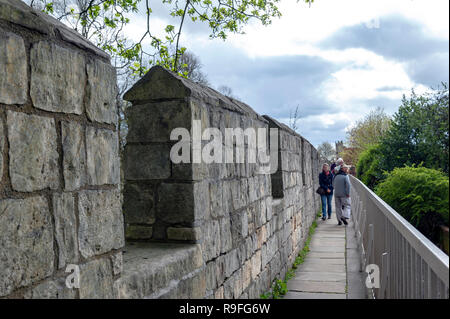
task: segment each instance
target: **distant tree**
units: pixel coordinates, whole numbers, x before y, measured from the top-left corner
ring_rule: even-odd
[[[383,155],[381,164],[384,170],[390,171],[396,167],[401,167],[405,165],[421,164],[425,167],[443,170],[448,176],[449,170],[449,93],[447,84],[444,83],[437,89],[418,96],[413,90],[409,98],[403,97],[402,104],[399,108],[398,112],[394,115],[391,127],[382,139],[380,151]]]
[[[390,171],[396,167],[423,163],[423,166],[430,168],[443,170],[448,176],[449,170],[449,101],[448,88],[447,84],[443,83],[437,89],[418,96],[413,90],[409,98],[403,97],[402,104],[394,115],[391,128],[382,140],[381,147],[381,151],[383,154],[382,163],[383,169]]]
[[[317,149],[318,152],[320,157],[325,159],[329,161],[332,161],[335,156],[335,150],[333,146],[328,142],[324,142],[318,146]]]
[[[297,131],[298,127],[298,121],[300,118],[300,105],[297,105],[294,111],[291,110],[290,114],[289,125],[289,126],[292,130]]]
[[[389,128],[391,119],[384,111],[383,109],[379,107],[373,110],[361,120],[356,122],[356,123],[352,128],[347,131],[347,142],[348,148],[343,154],[339,154],[342,158],[346,157],[349,163],[358,163],[359,155],[371,145],[379,143],[382,137]]]
[[[226,96],[234,99],[238,99],[238,97],[234,95],[233,91],[230,87],[225,85],[220,85],[217,90],[221,93]]]
[[[178,68],[178,72],[186,75],[187,78],[197,83],[207,86],[209,86],[209,82],[208,82],[206,74],[202,70],[202,65],[199,58],[194,54],[187,51],[182,54],[180,58],[180,62]]]

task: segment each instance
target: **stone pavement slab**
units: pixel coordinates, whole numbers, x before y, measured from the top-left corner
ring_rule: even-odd
[[[295,282],[295,284],[289,281],[287,286],[289,291],[308,292],[316,292],[337,293],[345,293],[346,287],[346,282],[332,282],[310,281],[304,281],[300,280]]]
[[[340,265],[323,263],[324,262],[319,262],[321,263],[310,264],[312,263],[305,264],[303,265],[302,270],[302,271],[307,272],[336,272],[343,273],[347,270],[345,264]]]
[[[285,295],[284,299],[346,299],[346,294],[344,293],[339,294],[337,293],[316,293],[302,292],[290,291]]]
[[[297,280],[295,279],[301,280],[322,281],[328,282],[332,282],[341,281],[346,282],[346,273],[344,272],[339,273],[335,272],[327,272],[313,271],[309,272],[303,271],[297,272],[295,277],[290,280],[294,282]]]
[[[345,258],[343,257],[341,258],[325,258],[326,260],[326,264],[335,265],[345,265]],[[305,262],[301,265],[308,265],[313,264],[313,265],[321,263],[321,265],[324,261],[323,258],[317,258],[311,257],[304,261]]]
[[[324,252],[310,251],[307,256],[307,259],[304,261],[308,260],[308,258],[314,258],[331,259],[344,258],[345,260],[345,253],[343,252]]]
[[[288,292],[284,298],[287,299],[346,299],[365,298],[366,294],[365,281],[364,273],[360,272],[360,266],[359,265],[360,257],[354,232],[353,223],[349,222],[349,226],[337,225],[336,219],[325,220],[317,219],[318,226],[309,245],[310,250],[306,256],[305,261],[299,265],[295,273],[295,277],[289,280],[287,284]]]

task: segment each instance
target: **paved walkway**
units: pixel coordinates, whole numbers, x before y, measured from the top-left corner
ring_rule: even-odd
[[[359,271],[359,254],[357,248],[354,230],[352,221],[348,226],[338,226],[334,212],[334,199],[333,202],[333,213],[332,218],[325,221],[317,220],[318,225],[310,243],[310,250],[306,257],[304,262],[297,268],[295,277],[288,281],[288,292],[284,298],[287,299],[362,299],[366,298],[366,291],[363,273]]]

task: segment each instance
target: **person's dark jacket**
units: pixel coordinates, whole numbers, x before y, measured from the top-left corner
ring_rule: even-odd
[[[332,195],[333,193],[333,176],[331,172],[327,175],[322,171],[319,175],[319,183],[320,187],[326,190],[330,189],[331,192],[326,194]]]

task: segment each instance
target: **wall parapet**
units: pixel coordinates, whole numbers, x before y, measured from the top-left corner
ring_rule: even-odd
[[[117,123],[116,76],[107,54],[58,21],[15,0],[0,0],[0,212],[0,297],[11,298],[258,298],[276,278],[283,278],[303,245],[308,228],[315,217],[319,203],[314,194],[315,172],[318,168],[317,151],[304,139],[273,119],[259,115],[250,106],[181,77],[160,67],[153,67],[125,96],[134,105],[128,110],[129,132],[124,161],[125,180],[123,194],[120,188],[120,162]],[[224,136],[227,129],[261,129],[278,128],[280,181],[280,198],[274,199],[274,175],[258,169],[264,164],[260,158],[254,163],[245,156],[242,161],[223,162],[175,163],[170,159],[170,149],[178,142],[170,139],[171,130],[180,126],[193,135],[196,122],[203,128],[214,127]],[[69,265],[79,267],[80,287],[68,287],[66,269]],[[248,138],[232,144],[233,153],[246,153],[251,146]],[[270,137],[259,134],[267,145]],[[208,145],[206,138],[199,146],[203,148]]]
[[[116,72],[109,62],[109,56],[60,22],[15,0],[0,0],[0,211],[0,297],[13,298],[88,298],[113,296],[112,283],[115,276],[119,275],[124,241],[120,189],[120,162],[118,142],[116,97],[117,93]],[[72,263],[80,269],[80,289],[70,289],[65,285],[66,267]]]
[[[120,296],[129,296],[190,297],[182,293],[184,285],[189,285],[196,296],[222,298],[259,298],[260,294],[268,289],[275,278],[283,278],[303,245],[308,229],[315,217],[319,203],[314,194],[314,180],[312,170],[317,168],[317,152],[308,141],[284,125],[267,116],[260,116],[246,104],[222,95],[214,90],[194,83],[160,67],[154,67],[123,96],[134,104],[128,109],[129,128],[124,163],[125,178],[124,211],[127,237],[130,242],[129,247],[134,250],[133,245],[143,245],[144,240],[149,247],[156,245],[190,244],[201,252],[201,263],[185,277],[198,279],[191,281],[179,277],[180,287],[176,286],[135,291],[129,289],[134,285],[126,279],[121,279]],[[211,127],[216,128],[225,136],[225,128],[239,129],[278,128],[279,150],[278,148],[279,170],[273,174],[268,173],[260,174],[258,168],[259,162],[252,164],[246,156],[243,162],[195,163],[186,163],[174,164],[170,158],[170,150],[179,140],[170,140],[171,130],[181,127],[192,133],[194,129],[194,121],[200,121],[202,129]],[[281,199],[273,200],[274,177],[279,174]],[[191,134],[187,143],[190,149],[194,142]],[[143,281],[147,280],[149,275],[141,274]],[[249,148],[247,139],[243,150]],[[202,140],[201,148],[208,143]],[[236,142],[232,147],[236,154]]]

